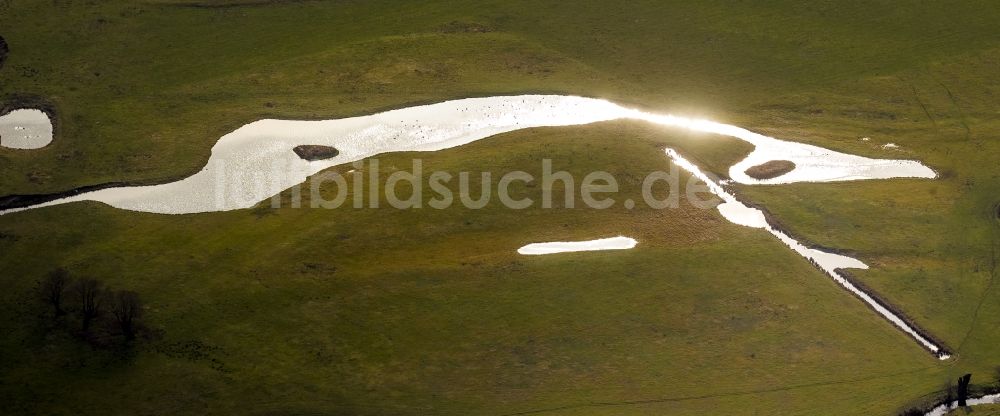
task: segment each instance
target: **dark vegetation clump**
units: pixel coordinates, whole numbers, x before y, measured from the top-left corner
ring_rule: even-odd
[[[780,176],[793,170],[796,166],[793,162],[785,160],[773,160],[747,169],[745,173],[749,176],[755,179],[761,180],[774,178]]]
[[[17,109],[28,108],[37,109],[46,113],[52,121],[55,127],[57,112],[54,102],[42,96],[32,94],[12,93],[0,97],[0,114],[4,114]]]
[[[302,145],[294,147],[293,151],[301,158],[308,161],[314,161],[328,159],[336,156],[340,153],[336,148],[328,146],[316,145]]]
[[[114,293],[111,297],[111,310],[116,324],[126,340],[130,341],[135,338],[136,324],[141,315],[141,306],[137,292],[124,290]]]
[[[81,322],[81,330],[85,333],[89,331],[91,322],[96,318],[101,311],[102,301],[101,297],[103,290],[101,282],[95,279],[88,278],[84,278],[74,285],[72,290],[78,303]]]
[[[62,268],[57,268],[49,273],[42,282],[41,287],[41,293],[44,300],[53,308],[54,316],[59,317],[65,314],[63,307],[63,296],[66,291],[70,280],[68,271]]]
[[[54,328],[66,331],[70,335],[95,347],[112,347],[130,346],[137,338],[146,337],[152,334],[141,321],[143,307],[138,293],[127,290],[110,290],[99,280],[87,277],[74,279],[66,269],[59,268],[49,272],[39,285],[39,297],[51,311],[51,316],[55,324]]]

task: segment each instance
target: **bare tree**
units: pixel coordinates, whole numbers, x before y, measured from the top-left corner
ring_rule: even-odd
[[[102,286],[100,281],[90,278],[86,278],[79,281],[75,286],[75,292],[80,303],[80,310],[83,332],[89,329],[91,321],[99,314],[101,305],[101,298]]]
[[[957,403],[959,407],[966,407],[967,403],[968,393],[968,388],[972,375],[970,374],[965,374],[958,379],[958,387],[957,394],[958,396]]]
[[[63,315],[65,312],[62,307],[63,295],[70,282],[69,272],[62,268],[57,268],[48,274],[41,284],[41,292],[43,299],[53,307],[56,317]]]
[[[135,336],[135,329],[138,318],[141,316],[141,304],[137,293],[133,291],[117,291],[112,297],[112,313],[122,332],[127,340],[132,340]]]

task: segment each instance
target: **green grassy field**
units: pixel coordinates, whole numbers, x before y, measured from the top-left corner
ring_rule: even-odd
[[[710,209],[511,210],[492,205],[482,210],[256,209],[175,217],[127,212],[95,204],[74,204],[0,217],[0,331],[0,400],[15,413],[36,414],[620,414],[890,414],[933,397],[947,381],[971,371],[977,385],[993,385],[1000,360],[1000,295],[994,287],[1000,238],[997,97],[1000,93],[1000,11],[990,1],[953,4],[845,2],[635,2],[627,5],[508,2],[416,5],[375,2],[80,2],[0,1],[0,32],[11,48],[0,74],[0,96],[37,95],[54,104],[60,115],[54,144],[35,152],[0,149],[0,194],[53,192],[98,182],[182,177],[201,168],[218,137],[247,122],[266,117],[297,119],[335,118],[460,97],[539,92],[595,96],[659,111],[698,116],[864,156],[920,159],[942,175],[937,179],[735,188],[809,242],[851,251],[873,268],[853,274],[957,351],[954,360],[939,362],[764,232],[731,225]],[[386,154],[379,159],[386,174],[423,157],[426,171],[539,171],[543,156],[572,173],[604,169],[620,178],[639,177],[668,165],[659,149],[668,144],[718,175],[751,149],[739,141],[630,123],[603,123],[592,126],[522,131],[434,154]],[[36,281],[57,266],[139,292],[147,306],[145,319],[161,336],[140,343],[129,359],[84,345],[53,325],[31,294]],[[514,251],[528,242],[621,235],[637,238],[641,245],[630,251],[522,257]],[[638,195],[638,183],[625,181],[620,198]]]

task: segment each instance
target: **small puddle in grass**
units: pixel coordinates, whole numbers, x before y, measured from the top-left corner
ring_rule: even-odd
[[[518,254],[529,255],[538,255],[570,252],[589,251],[616,250],[630,249],[636,246],[637,242],[635,239],[620,236],[609,238],[583,241],[569,242],[552,242],[534,243],[526,245],[518,249]]]
[[[35,109],[16,109],[0,117],[0,147],[16,149],[40,149],[51,143],[53,136],[53,129],[51,121],[45,112]]]

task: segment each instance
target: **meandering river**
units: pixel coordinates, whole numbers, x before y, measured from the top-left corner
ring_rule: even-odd
[[[800,182],[826,182],[907,177],[935,178],[935,172],[915,160],[875,159],[842,153],[811,145],[781,140],[727,124],[632,109],[605,100],[574,96],[544,95],[521,95],[462,99],[383,112],[366,116],[320,121],[261,120],[247,124],[221,138],[214,146],[208,163],[200,172],[181,180],[160,185],[110,188],[92,191],[27,207],[0,211],[0,215],[14,212],[79,201],[98,201],[120,209],[169,214],[208,212],[248,208],[303,181],[322,170],[388,152],[413,151],[435,151],[455,147],[499,134],[534,127],[579,125],[611,120],[630,119],[671,127],[735,137],[752,144],[755,148],[747,157],[730,168],[728,174],[733,181],[743,184],[786,184]],[[948,357],[943,350],[900,317],[850,282],[839,270],[843,268],[868,268],[856,259],[809,248],[768,224],[762,212],[744,204],[672,149],[667,149],[667,156],[708,184],[711,191],[724,200],[717,208],[724,217],[736,224],[765,229],[797,253],[810,260],[837,282],[927,349],[943,359]],[[776,177],[760,181],[744,174],[747,168],[773,160],[788,160],[795,164],[795,169]],[[292,149],[302,145],[333,146],[340,154],[330,159],[311,161],[302,160]],[[551,246],[534,246],[530,250],[549,250]],[[618,241],[624,247],[635,243]]]
[[[776,139],[733,126],[704,120],[650,113],[624,107],[604,100],[574,96],[524,95],[462,99],[389,111],[366,116],[320,121],[261,120],[247,124],[224,136],[216,143],[206,166],[196,174],[178,181],[159,185],[109,188],[44,203],[30,208],[80,201],[99,201],[118,208],[146,212],[173,214],[220,211],[246,208],[304,181],[309,176],[328,168],[388,152],[413,151],[434,151],[458,146],[499,134],[534,127],[579,125],[619,119],[641,120],[665,126],[731,136],[754,144],[754,151],[730,169],[729,176],[737,182],[745,184],[779,184],[801,182],[822,182],[903,177],[934,178],[935,172],[916,161],[869,158],[841,153],[815,146]],[[748,177],[744,172],[748,167],[776,159],[795,162],[796,169],[775,178],[759,180]],[[303,161],[291,149],[301,145],[333,146],[340,151],[339,156],[319,161]]]

